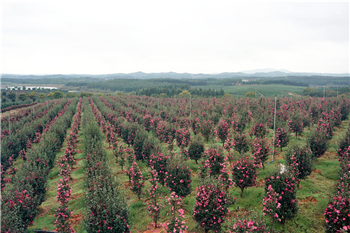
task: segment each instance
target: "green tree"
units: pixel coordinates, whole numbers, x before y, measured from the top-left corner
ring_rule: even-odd
[[[20,93],[18,97],[20,99],[18,100],[25,101],[27,99],[27,95],[23,92],[21,93]]]
[[[67,98],[73,98],[77,96],[76,93],[72,92],[67,92],[66,95]]]
[[[55,91],[54,93],[54,97],[55,99],[59,99],[63,98],[64,95],[63,92],[59,91]]]
[[[182,91],[180,94],[179,92],[179,96],[183,97],[190,96],[191,95],[189,91],[187,90]]]
[[[34,102],[37,98],[38,96],[36,92],[34,91],[32,91],[29,95],[29,99],[30,97],[33,101]]]
[[[39,96],[42,100],[43,99],[47,96],[43,93],[40,93]]]
[[[165,93],[160,93],[159,97],[162,98],[166,98],[167,96],[167,94]]]
[[[52,92],[51,92],[46,96],[49,97],[51,99],[55,98],[54,97],[54,93]]]
[[[93,96],[93,93],[85,92],[81,92],[80,95],[80,97],[88,97]]]
[[[16,93],[12,92],[8,94],[8,98],[13,102],[17,101],[16,100]]]

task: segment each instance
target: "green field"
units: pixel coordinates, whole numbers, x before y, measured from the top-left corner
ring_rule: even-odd
[[[246,94],[246,93],[250,91],[257,92],[257,97],[265,96],[266,97],[272,97],[276,95],[282,97],[282,93],[284,97],[285,96],[293,96],[291,95],[297,96],[301,95],[303,90],[305,89],[305,87],[299,86],[284,85],[276,84],[273,84],[269,85],[252,85],[230,86],[211,85],[203,86],[193,86],[193,88],[211,89],[215,89],[218,90],[223,89],[225,93],[229,93],[233,95],[241,96]]]

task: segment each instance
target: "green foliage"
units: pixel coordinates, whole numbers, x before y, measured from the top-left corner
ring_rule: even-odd
[[[201,141],[199,137],[196,137],[192,139],[190,144],[189,146],[188,153],[190,158],[196,161],[197,164],[198,162],[198,160],[202,157],[204,150],[204,145]]]
[[[18,97],[20,99],[18,100],[25,101],[27,99],[27,95],[23,92],[21,93],[20,93]]]
[[[174,192],[179,196],[184,197],[189,194],[191,193],[191,170],[190,170],[188,165],[187,164],[181,156],[176,156],[171,159],[167,165],[167,169],[166,186],[171,190],[169,191]]]
[[[11,91],[8,95],[7,93],[7,97],[13,102],[17,101],[16,100],[16,93],[12,92]]]

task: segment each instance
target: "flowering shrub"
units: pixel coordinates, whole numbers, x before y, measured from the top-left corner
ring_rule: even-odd
[[[281,174],[277,173],[265,179],[265,195],[263,199],[263,209],[264,215],[269,215],[271,218],[284,224],[285,220],[293,218],[297,215],[298,210],[298,206],[296,196],[296,180],[292,174],[288,171]]]
[[[340,163],[341,170],[340,175],[340,181],[338,187],[338,192],[348,194],[350,195],[350,145],[347,150],[343,153],[341,157],[337,158]]]
[[[210,120],[203,120],[202,124],[201,122],[200,130],[206,142],[208,142],[210,137],[212,136],[214,128],[214,123]]]
[[[250,137],[257,136],[255,137],[261,138],[265,136],[268,132],[268,130],[267,130],[265,125],[261,123],[255,123],[257,124],[253,125],[249,134]]]
[[[143,160],[143,155],[144,143],[146,139],[148,136],[147,132],[142,129],[141,129],[137,131],[136,134],[134,142],[134,151],[137,160]]]
[[[205,170],[208,170],[210,176],[217,176],[220,174],[220,170],[223,168],[225,161],[226,161],[224,156],[215,149],[207,149],[209,150],[205,151],[203,155],[204,159],[202,162],[202,166],[200,168],[203,174],[206,173]]]
[[[200,122],[199,118],[196,118],[191,121],[191,125],[193,132],[195,135],[199,134],[201,126],[200,127]]]
[[[339,144],[339,148],[337,152],[338,156],[342,156],[344,152],[346,152],[348,148],[350,145],[350,123],[349,125],[349,129],[347,133],[345,135],[340,141]]]
[[[158,124],[156,133],[158,138],[161,142],[165,142],[166,143],[171,144],[175,138],[175,135],[176,131],[173,127],[173,126],[168,124],[168,123],[164,121],[160,121]]]
[[[183,128],[189,129],[191,126],[191,120],[187,118],[182,118],[180,121],[180,127]]]
[[[142,193],[142,189],[144,185],[143,176],[141,171],[138,166],[136,162],[134,161],[130,169],[131,177],[131,182],[132,186],[131,189],[138,197],[140,199]]]
[[[288,145],[289,139],[287,131],[283,128],[280,128],[280,127],[276,129],[275,134],[275,146],[279,147],[279,149],[280,147],[282,152],[283,147],[286,147]]]
[[[246,135],[244,134],[238,134],[234,136],[234,140],[233,144],[236,146],[234,147],[237,152],[239,152],[240,156],[243,153],[247,152],[249,149],[249,148]]]
[[[350,110],[350,106],[349,101],[347,101],[344,99],[342,99],[340,103],[339,109],[340,109],[341,116],[341,120],[346,120],[348,117]]]
[[[186,230],[188,229],[188,228],[183,220],[185,218],[184,214],[184,210],[181,208],[182,202],[182,198],[178,196],[175,192],[172,192],[170,196],[167,200],[167,202],[170,206],[170,211],[168,211],[168,215],[171,214],[171,218],[170,223],[167,224],[167,233],[182,233]]]
[[[190,193],[191,193],[191,171],[186,163],[183,158],[175,156],[167,165],[166,180],[166,184],[164,185],[169,188],[171,192],[175,192],[178,196],[184,197]]]
[[[57,201],[58,201],[60,205],[57,210],[56,213],[56,220],[54,224],[56,227],[55,231],[62,232],[75,232],[73,228],[71,226],[69,222],[69,220],[71,213],[68,209],[68,204],[69,198],[71,194],[71,189],[69,185],[68,184],[68,177],[64,177],[59,180],[59,183],[57,187]]]
[[[233,121],[231,123],[232,127],[234,131],[239,133],[243,133],[244,130],[246,125],[246,121],[243,116],[237,117],[239,116],[233,116]],[[238,118],[240,119],[237,119]]]
[[[274,230],[269,229],[266,225],[262,220],[255,217],[245,217],[247,218],[243,218],[235,219],[233,223],[230,224],[229,232],[232,233],[249,233],[254,232],[261,233],[265,233],[269,232],[270,233],[274,232]]]
[[[329,141],[325,135],[323,131],[319,131],[315,130],[316,131],[312,131],[307,139],[307,141],[312,152],[313,159],[314,158],[318,158],[326,152],[329,147]]]
[[[188,152],[190,159],[192,159],[196,161],[197,164],[198,162],[198,161],[202,156],[204,151],[204,147],[203,143],[199,141],[199,138],[194,138],[191,142],[189,146]]]
[[[222,223],[224,223],[226,214],[229,212],[228,206],[234,201],[230,197],[228,191],[220,186],[220,184],[212,182],[211,183],[207,182],[207,183],[200,186],[196,189],[197,193],[195,206],[193,210],[193,217],[200,227],[204,228],[205,232],[212,230],[215,232],[220,232]]]
[[[312,169],[313,165],[312,154],[310,150],[306,147],[301,147],[297,145],[293,147],[286,153],[286,163],[290,168],[290,170],[294,173],[294,177],[300,179],[304,179],[309,175],[311,174]]]
[[[145,115],[143,118],[143,122],[145,130],[149,132],[151,130],[152,124],[152,116],[148,115]]]
[[[150,199],[149,204],[147,208],[154,222],[155,226],[156,229],[157,227],[157,221],[159,220],[160,216],[160,210],[162,206],[159,201],[159,193],[158,188],[159,190],[158,181],[159,181],[157,173],[154,169],[150,169],[151,179],[149,179],[150,183],[150,187],[148,190],[149,195]]]
[[[332,139],[333,135],[333,126],[328,122],[322,119],[320,119],[316,128],[316,131],[320,133],[325,138],[328,140]]]
[[[247,157],[245,158],[241,158],[232,163],[232,173],[233,177],[232,179],[235,185],[241,189],[241,192],[240,197],[242,197],[244,189],[248,187],[252,187],[256,185],[256,178],[258,174],[256,168],[256,166],[253,161],[252,161]]]
[[[163,185],[165,184],[166,178],[168,174],[167,170],[167,166],[169,159],[170,161],[170,156],[165,155],[162,153],[154,153],[156,154],[151,154],[150,161],[150,167],[152,167],[157,171],[159,179],[159,182]]]
[[[180,129],[176,130],[175,137],[175,138],[177,142],[177,146],[182,147],[180,148],[187,147],[190,142],[190,135],[189,131],[185,128]]]
[[[228,136],[229,130],[229,124],[224,120],[220,120],[217,126],[217,128],[216,132],[218,136],[218,138],[222,141],[223,145],[223,147]]]
[[[208,149],[210,150],[204,152],[204,159],[201,163],[200,169],[199,176],[202,180],[205,180],[211,177],[214,178],[215,182],[219,182],[223,184],[226,189],[227,189],[232,186],[232,180],[229,175],[229,173],[226,166],[226,161],[227,159],[222,155],[222,151],[219,152],[215,149]]]
[[[343,195],[339,194],[331,200],[328,204],[327,208],[326,208],[324,213],[326,225],[326,232],[348,232],[350,229],[350,200],[349,195]]]
[[[297,135],[303,132],[303,122],[302,118],[300,114],[295,114],[291,116],[289,121],[287,121],[287,123],[290,129],[290,131],[295,133],[296,139],[297,137]]]
[[[257,165],[259,165],[263,167],[264,169],[264,164],[265,162],[268,158],[269,154],[271,151],[266,138],[264,139],[255,138],[254,141],[252,151],[254,162]]]

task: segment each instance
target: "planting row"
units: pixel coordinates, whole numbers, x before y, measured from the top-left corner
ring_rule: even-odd
[[[30,106],[37,104],[37,102],[32,102],[34,103],[24,104],[13,105],[11,106],[3,109],[2,108],[0,112],[2,113],[12,110],[20,108],[22,108]]]
[[[28,121],[27,124],[21,126],[21,128],[19,124],[17,130],[4,138],[3,139],[1,145],[2,156],[1,157],[1,164],[5,171],[9,166],[9,158],[16,159],[20,154],[23,155],[25,150],[30,147],[32,142],[39,139],[41,134],[49,127],[52,122],[60,113],[64,106],[67,106],[68,102],[70,103],[73,100],[62,100],[64,101],[57,102],[52,105],[52,107],[47,107],[40,112],[36,115],[37,119],[33,121]]]
[[[71,131],[66,138],[66,147],[65,152],[57,161],[58,166],[60,170],[60,177],[59,182],[57,188],[57,196],[56,198],[60,205],[56,211],[56,220],[54,224],[57,232],[75,232],[71,226],[69,220],[71,213],[68,207],[68,202],[71,195],[71,188],[69,185],[69,180],[71,177],[71,171],[76,163],[74,156],[76,152],[75,149],[77,145],[78,134],[81,121],[82,107],[82,98],[80,98],[78,103],[77,112],[74,118],[73,122],[71,126]]]
[[[89,232],[105,232],[109,231],[114,232],[130,232],[127,206],[125,202],[124,197],[118,182],[117,182],[108,165],[106,152],[103,148],[102,134],[99,126],[95,120],[99,121],[100,116],[97,110],[91,101],[89,106],[86,100],[83,107],[84,109],[84,116],[83,120],[85,141],[84,142],[85,165],[86,175],[85,173],[86,201],[87,216],[85,216],[85,229]]]
[[[63,105],[52,121],[55,124],[45,123],[49,128],[44,135],[42,135],[41,140],[28,150],[25,155],[25,160],[17,171],[9,180],[2,194],[2,218],[1,223],[2,232],[24,232],[36,216],[38,212],[38,206],[43,202],[49,173],[54,164],[56,153],[60,149],[65,138],[66,132],[70,125],[76,110],[77,99],[71,99]]]
[[[52,105],[52,101],[48,102],[45,102],[32,107],[25,110],[20,111],[19,113],[15,115],[10,115],[9,113],[8,117],[3,117],[1,120],[2,127],[1,134],[1,139],[3,139],[7,135],[12,134],[16,134],[21,128],[25,127],[27,123],[30,123],[36,119],[38,119],[45,115],[50,109],[59,103],[59,101],[58,101]]]

